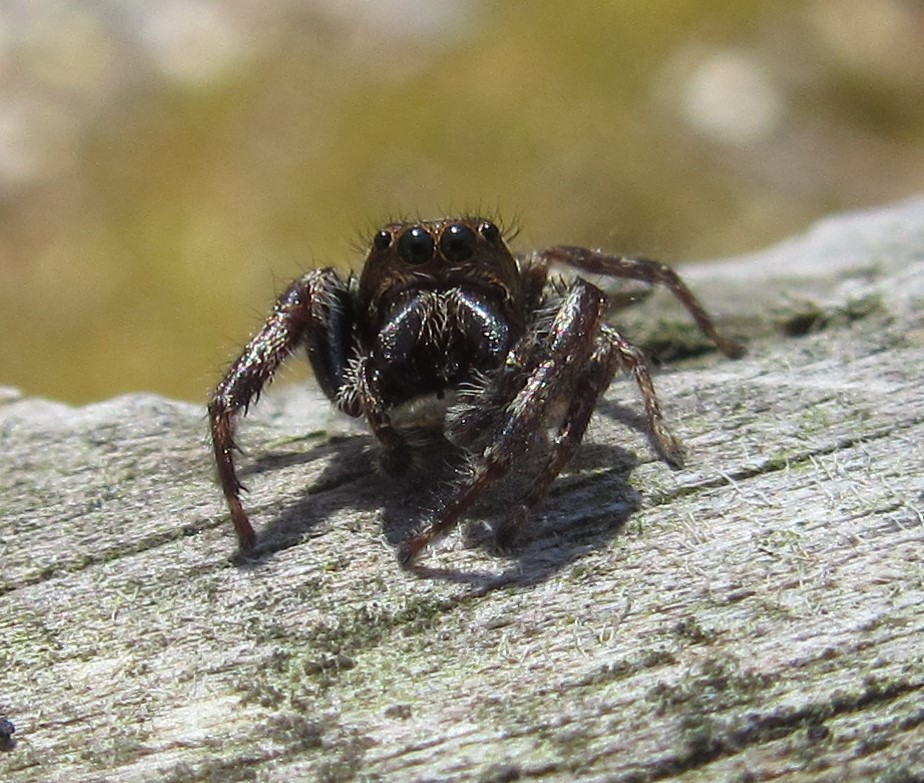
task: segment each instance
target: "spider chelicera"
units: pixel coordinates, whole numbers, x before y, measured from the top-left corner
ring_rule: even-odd
[[[618,370],[632,374],[641,392],[650,429],[666,461],[677,466],[682,462],[681,447],[665,423],[644,354],[605,321],[609,299],[601,289],[579,277],[567,284],[549,274],[552,263],[589,273],[665,285],[724,354],[735,358],[744,351],[737,342],[719,333],[699,302],[673,270],[658,262],[570,246],[556,246],[514,258],[496,224],[479,216],[389,224],[375,234],[360,275],[343,278],[330,267],[311,271],[292,283],[277,300],[272,313],[213,392],[208,407],[215,460],[242,552],[252,551],[257,537],[241,502],[241,487],[234,464],[236,417],[248,410],[288,356],[304,347],[321,390],[347,416],[364,417],[381,447],[381,467],[394,476],[408,471],[414,452],[405,432],[393,425],[390,411],[420,398],[457,393],[447,408],[443,425],[444,437],[466,452],[465,467],[427,524],[399,547],[399,562],[409,568],[427,545],[457,525],[468,509],[508,472],[533,436],[551,428],[556,431],[530,485],[494,532],[499,547],[508,547],[524,524],[530,508],[538,503],[579,446],[595,407]]]

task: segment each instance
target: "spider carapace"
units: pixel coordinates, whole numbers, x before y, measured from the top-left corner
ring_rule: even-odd
[[[381,467],[390,474],[404,474],[411,464],[413,447],[389,413],[412,400],[456,392],[448,402],[443,427],[445,438],[468,453],[456,481],[426,525],[399,547],[399,562],[409,568],[429,543],[454,527],[474,502],[505,476],[527,442],[539,432],[550,427],[556,431],[528,487],[494,531],[499,547],[510,546],[530,512],[574,454],[599,399],[619,370],[633,375],[641,393],[649,426],[665,460],[676,465],[682,461],[681,447],[664,421],[644,354],[605,321],[609,297],[599,288],[577,275],[569,284],[549,273],[553,263],[586,273],[664,285],[681,302],[705,334],[729,357],[742,354],[741,345],[718,332],[706,311],[675,272],[659,262],[570,246],[557,246],[514,257],[496,223],[480,216],[389,224],[375,234],[360,275],[343,277],[329,267],[310,271],[284,290],[262,328],[254,335],[211,396],[208,409],[218,473],[242,551],[252,551],[257,538],[241,501],[241,487],[235,468],[235,419],[252,405],[286,358],[299,349],[305,349],[320,388],[345,415],[364,417],[381,447]]]

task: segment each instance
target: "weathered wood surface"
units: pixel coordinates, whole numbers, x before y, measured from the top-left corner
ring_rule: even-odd
[[[734,332],[750,337],[750,354],[736,363],[713,354],[665,366],[656,378],[668,416],[689,450],[688,467],[675,472],[656,459],[640,427],[637,392],[627,381],[614,384],[578,457],[535,518],[534,536],[509,558],[494,555],[481,543],[456,537],[425,559],[427,579],[400,572],[392,549],[415,521],[426,492],[379,478],[370,467],[367,435],[347,433],[313,392],[280,389],[261,404],[246,426],[248,505],[271,551],[255,563],[233,563],[233,533],[212,476],[202,408],[147,395],[128,396],[76,409],[7,392],[0,403],[0,558],[0,714],[15,722],[17,745],[0,754],[1,781],[375,781],[924,780],[924,475],[924,199],[873,212],[833,218],[802,237],[758,255],[687,270],[694,287]],[[655,342],[680,314],[660,294],[620,319]]]

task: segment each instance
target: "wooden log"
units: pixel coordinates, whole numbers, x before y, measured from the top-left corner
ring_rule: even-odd
[[[924,780],[924,474],[924,198],[873,211],[831,218],[798,238],[753,256],[692,267],[683,273],[729,330],[749,340],[749,354],[736,362],[699,350],[707,345],[663,293],[616,315],[626,334],[687,357],[664,364],[656,379],[667,417],[689,451],[686,468],[673,471],[653,454],[632,382],[614,383],[575,461],[536,513],[526,541],[508,557],[493,554],[478,531],[453,537],[424,557],[425,578],[398,569],[393,546],[409,533],[431,495],[426,480],[405,484],[380,477],[371,466],[369,436],[336,416],[312,388],[277,388],[241,428],[246,501],[267,549],[257,562],[235,562],[233,533],[212,473],[203,407],[140,393],[78,408],[4,392],[0,406],[0,714],[18,730],[0,751],[0,781],[461,781]]]

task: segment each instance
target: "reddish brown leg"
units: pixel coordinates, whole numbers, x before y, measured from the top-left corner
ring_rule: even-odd
[[[213,446],[220,482],[229,507],[240,547],[244,551],[252,551],[256,542],[256,535],[241,502],[240,493],[244,488],[238,478],[234,464],[234,453],[237,449],[234,437],[236,416],[254,403],[284,361],[301,344],[327,359],[331,353],[322,343],[330,332],[333,311],[336,307],[336,294],[343,289],[343,283],[332,269],[322,269],[310,273],[293,283],[277,300],[273,313],[230,368],[211,396],[208,406]],[[326,382],[333,383],[329,377]]]
[[[621,369],[632,374],[641,390],[650,429],[657,440],[663,456],[672,464],[678,466],[682,463],[682,450],[663,419],[645,357],[639,349],[624,339],[612,327],[602,326],[600,345],[580,377],[571,397],[571,402],[552,446],[552,453],[532,485],[515,510],[497,531],[496,537],[499,548],[506,549],[512,544],[525,524],[531,509],[543,499],[552,483],[571,460],[582,440],[599,399],[609,386],[616,371]]]
[[[739,357],[745,352],[742,345],[719,332],[701,304],[674,270],[659,262],[648,259],[611,255],[589,249],[571,246],[556,246],[535,253],[535,257],[542,262],[564,264],[589,273],[636,280],[666,286],[687,310],[705,335],[709,337],[724,354],[730,357]]]
[[[521,352],[516,345],[509,355],[522,363],[527,380],[520,390],[505,406],[509,416],[501,421],[491,443],[473,462],[470,473],[455,495],[431,524],[400,547],[398,557],[403,567],[411,567],[419,553],[429,544],[456,526],[464,513],[499,479],[506,475],[513,459],[548,417],[550,409],[573,394],[575,384],[594,351],[594,340],[605,314],[607,299],[598,288],[580,279],[563,302],[551,325],[547,341]],[[483,393],[489,398],[494,391],[488,387]],[[536,350],[543,351],[537,363]]]
[[[655,390],[647,359],[642,351],[623,337],[613,327],[605,326],[601,330],[609,343],[610,353],[606,361],[610,364],[612,373],[619,369],[631,374],[639,388],[645,408],[649,428],[656,440],[662,455],[667,462],[676,467],[683,467],[683,449],[666,424]]]

